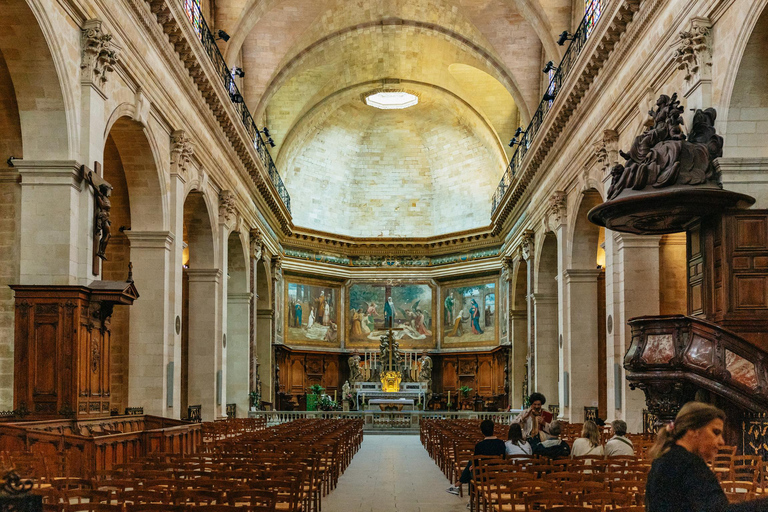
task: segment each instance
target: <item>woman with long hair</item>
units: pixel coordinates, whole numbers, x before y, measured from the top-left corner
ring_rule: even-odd
[[[591,420],[584,421],[581,437],[574,441],[571,453],[571,458],[588,455],[602,458],[604,455],[604,450],[600,440],[600,436],[598,428],[595,422]]]
[[[532,449],[529,443],[523,438],[522,427],[519,423],[512,423],[509,428],[508,433],[508,439],[505,443],[506,451],[506,455],[532,455]]]
[[[700,402],[689,402],[680,409],[674,421],[659,431],[656,442],[649,453],[654,460],[648,478],[646,488],[646,512],[731,512],[768,511],[768,498],[737,504],[730,504],[715,475],[706,463],[711,461],[724,443],[723,435],[725,415],[721,410],[711,405]]]

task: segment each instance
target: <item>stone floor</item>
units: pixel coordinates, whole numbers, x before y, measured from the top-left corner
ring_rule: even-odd
[[[323,499],[322,506],[323,512],[466,512],[467,497],[461,498],[445,492],[449,482],[422,446],[418,435],[368,435],[347,469],[340,478],[336,489]]]

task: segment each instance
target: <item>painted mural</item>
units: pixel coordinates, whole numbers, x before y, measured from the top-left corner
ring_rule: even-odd
[[[495,279],[483,281],[463,283],[456,285],[444,287],[442,291],[443,306],[442,335],[443,345],[457,344],[482,345],[493,345],[498,343],[497,302],[497,284]]]
[[[294,281],[288,280],[286,284],[285,317],[286,344],[295,344],[333,346],[339,346],[338,330],[340,306],[340,288],[330,284],[317,281]]]
[[[348,303],[349,307],[346,318],[347,326],[347,344],[359,346],[377,346],[382,335],[391,327],[402,348],[431,347],[435,344],[433,290],[429,284],[423,283],[390,285],[382,284],[368,284],[360,283],[349,286]]]

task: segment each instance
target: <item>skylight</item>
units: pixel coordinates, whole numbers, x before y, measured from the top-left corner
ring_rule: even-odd
[[[365,98],[366,104],[373,107],[381,109],[404,109],[416,105],[418,102],[418,97],[409,93],[400,91],[398,92],[380,92],[370,95]]]

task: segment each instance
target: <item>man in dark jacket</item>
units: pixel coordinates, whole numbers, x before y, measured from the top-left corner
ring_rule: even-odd
[[[553,421],[549,426],[549,435],[551,438],[541,442],[539,436],[531,437],[529,440],[534,455],[540,455],[552,458],[557,458],[568,457],[571,451],[568,443],[560,438],[561,430],[561,424],[557,421]]]

